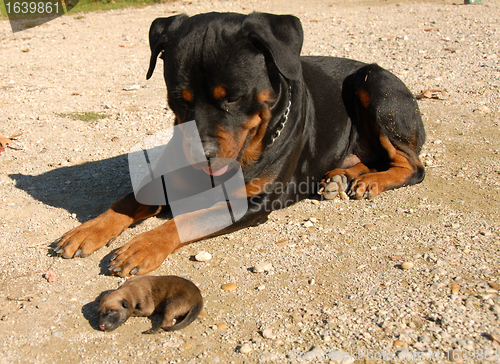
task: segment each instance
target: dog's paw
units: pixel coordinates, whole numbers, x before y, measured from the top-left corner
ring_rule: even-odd
[[[369,173],[371,174],[366,174],[359,177],[354,180],[348,194],[351,198],[359,200],[364,199],[372,199],[376,197],[380,192],[380,186],[378,181],[375,177],[376,173]]]
[[[114,226],[100,216],[92,220],[88,221],[64,234],[61,238],[57,240],[57,244],[54,249],[54,253],[62,257],[67,259],[79,257],[85,257],[91,254],[103,246],[111,244],[114,239],[120,234],[122,229],[120,227]]]
[[[138,236],[117,250],[111,259],[109,266],[110,273],[123,277],[127,277],[133,275],[141,275],[146,274],[159,267],[167,257],[170,252],[166,243],[162,240],[166,238],[159,236],[152,230]]]
[[[348,191],[348,182],[346,174],[337,174],[330,177],[325,177],[321,182],[323,186],[319,191],[319,194],[324,195],[325,199],[329,200],[333,199],[342,194]]]

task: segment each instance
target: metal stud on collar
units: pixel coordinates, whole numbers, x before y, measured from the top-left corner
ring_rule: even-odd
[[[273,145],[276,140],[280,135],[284,128],[288,120],[291,108],[291,97],[292,95],[291,90],[291,86],[289,86],[288,91],[288,99],[289,99],[287,108],[284,113],[282,117],[282,120],[278,128],[272,137],[270,146]]]

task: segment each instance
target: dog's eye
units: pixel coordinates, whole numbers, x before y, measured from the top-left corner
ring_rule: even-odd
[[[243,97],[228,97],[227,99],[227,103],[232,104],[230,103],[235,103],[241,99]]]

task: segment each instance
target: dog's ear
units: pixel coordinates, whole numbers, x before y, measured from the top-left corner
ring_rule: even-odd
[[[252,42],[254,46],[271,57],[274,63],[282,75],[288,79],[295,80],[300,79],[302,73],[300,59],[300,54],[303,42],[303,31],[301,23],[297,17],[290,15],[278,15],[263,13],[251,13],[245,20],[242,26],[244,31]]]
[[[123,308],[128,309],[130,305],[129,302],[125,299],[124,298],[121,302]]]
[[[183,14],[178,15],[166,18],[158,18],[153,21],[150,28],[149,33],[149,40],[151,52],[150,65],[147,74],[147,80],[151,77],[155,68],[157,60],[159,54],[164,51],[166,47],[166,43],[168,39],[168,33],[171,29],[176,28],[181,24],[183,20],[187,18],[187,15]]]

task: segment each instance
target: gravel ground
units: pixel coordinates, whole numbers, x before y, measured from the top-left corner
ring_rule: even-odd
[[[7,21],[0,22],[0,135],[23,134],[0,154],[0,363],[216,363],[361,362],[447,362],[447,352],[454,362],[500,363],[500,225],[498,217],[500,202],[499,114],[500,84],[500,1],[484,0],[484,5],[456,5],[451,1],[420,2],[315,0],[311,1],[212,1],[192,0],[148,7],[61,17],[45,25],[13,34]],[[149,59],[147,32],[153,19],[179,12],[194,14],[211,10],[244,12],[259,11],[294,14],[302,19],[305,32],[303,54],[340,56],[377,63],[398,75],[415,94],[428,89],[446,90],[448,98],[419,100],[428,136],[422,155],[428,171],[423,184],[384,193],[373,201],[306,201],[272,214],[267,224],[189,245],[171,256],[154,274],[176,274],[193,280],[201,289],[207,303],[203,315],[183,331],[149,336],[140,333],[152,326],[148,318],[134,318],[112,333],[101,333],[96,326],[96,299],[101,292],[118,287],[122,280],[105,273],[112,251],[134,236],[164,222],[164,217],[152,218],[127,230],[110,246],[85,259],[65,260],[51,256],[49,244],[69,229],[101,213],[109,204],[131,190],[125,156],[134,143],[173,124],[160,68],[149,81],[144,81]],[[70,112],[103,112],[109,117],[90,123],[64,117]],[[211,261],[195,262],[191,257],[201,251],[212,253]],[[220,287],[231,282],[238,288],[227,292]],[[55,280],[48,281],[47,271],[55,272]]]

